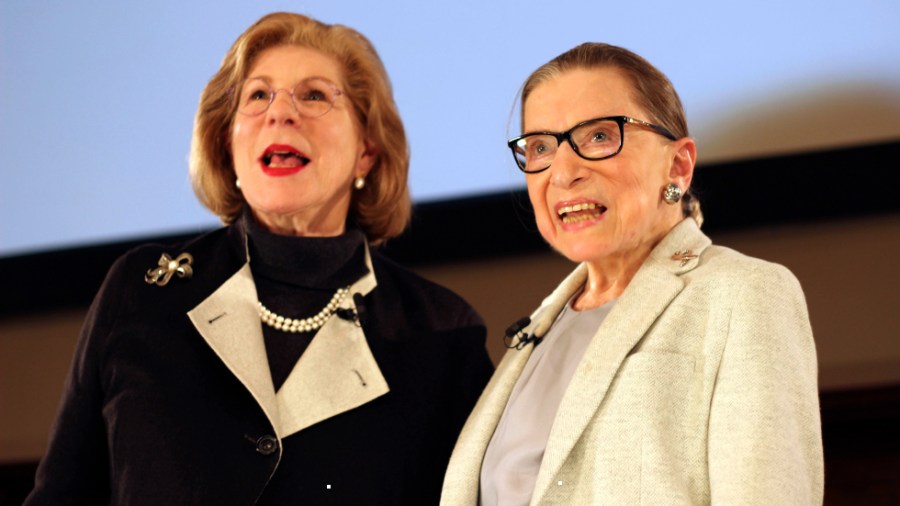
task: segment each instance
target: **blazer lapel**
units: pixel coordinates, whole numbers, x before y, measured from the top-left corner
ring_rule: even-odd
[[[369,347],[362,328],[354,322],[332,316],[317,333],[276,396],[282,423],[283,438],[314,424],[369,402],[387,393],[389,387],[381,372]],[[365,295],[378,286],[367,247],[366,260],[370,272],[351,286],[350,293]],[[355,310],[355,303],[349,296],[341,304],[342,308]]]
[[[249,265],[245,263],[241,269],[196,307],[187,313],[197,330],[222,361],[247,389],[262,408],[278,436],[282,438],[280,418],[267,358],[257,306],[257,295]]]
[[[471,505],[478,504],[481,464],[488,444],[504,410],[512,389],[533,350],[533,345],[529,345],[520,350],[512,349],[507,351],[466,422],[455,445],[446,474],[441,497],[441,505]]]
[[[560,468],[600,406],[621,364],[659,316],[683,288],[684,284],[678,275],[697,266],[699,253],[711,242],[699,230],[692,219],[686,219],[673,230],[651,253],[621,296],[593,338],[576,370],[560,404],[547,444],[534,491],[533,502],[539,501],[549,487]]]
[[[533,342],[519,350],[515,349],[516,341],[504,356],[464,426],[453,451],[446,475],[441,498],[441,505],[466,505],[477,504],[480,488],[480,471],[485,452],[507,404],[510,395],[534,348]],[[584,266],[579,266],[554,291],[531,316],[531,322],[522,332],[539,338],[544,336],[568,300],[584,283],[587,274]]]
[[[244,385],[262,408],[280,439],[320,421],[363,404],[388,392],[388,386],[375,361],[360,326],[333,316],[319,331],[277,394],[272,381],[257,306],[257,294],[249,262],[188,314],[196,329],[228,368]],[[366,263],[370,271],[350,287],[350,292],[365,295],[377,286],[369,252],[366,245]],[[355,310],[355,304],[350,297],[341,303],[342,308]]]

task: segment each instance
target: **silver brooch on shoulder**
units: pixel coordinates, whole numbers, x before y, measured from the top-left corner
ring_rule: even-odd
[[[177,275],[179,278],[188,279],[192,277],[192,266],[193,258],[190,254],[185,252],[172,259],[167,253],[163,253],[158,262],[158,266],[150,269],[146,273],[144,279],[146,283],[160,286],[164,286],[169,282],[173,275]]]

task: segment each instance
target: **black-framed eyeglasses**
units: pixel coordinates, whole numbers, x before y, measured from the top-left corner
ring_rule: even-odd
[[[303,117],[312,118],[321,117],[332,109],[337,99],[342,93],[335,84],[323,78],[313,77],[301,81],[291,89],[275,89],[265,80],[261,78],[250,78],[243,81],[237,95],[237,109],[242,115],[255,116],[265,113],[274,101],[278,91],[284,91],[290,95],[296,112]]]
[[[559,147],[564,141],[568,141],[574,152],[584,159],[591,160],[600,160],[612,157],[621,152],[624,141],[624,127],[626,123],[646,128],[673,141],[678,139],[667,128],[627,116],[612,116],[592,119],[579,123],[567,131],[562,133],[550,132],[532,132],[510,139],[508,143],[518,167],[525,173],[539,173],[549,168],[554,159]]]

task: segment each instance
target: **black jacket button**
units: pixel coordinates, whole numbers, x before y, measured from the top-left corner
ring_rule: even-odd
[[[256,451],[261,454],[267,456],[272,454],[276,452],[278,448],[278,443],[276,438],[270,435],[266,435],[259,438],[256,442]]]

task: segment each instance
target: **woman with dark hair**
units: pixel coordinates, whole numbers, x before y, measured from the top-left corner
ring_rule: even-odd
[[[264,16],[238,38],[202,94],[196,117],[190,167],[195,193],[227,226],[184,244],[143,246],[126,254],[112,267],[86,318],[47,453],[38,470],[35,488],[25,504],[435,504],[454,440],[491,372],[481,318],[462,298],[399,267],[370,247],[401,233],[410,218],[407,142],[384,68],[370,41],[354,30],[285,12]]]
[[[454,451],[444,485],[442,503],[447,505],[822,504],[823,470],[815,349],[803,293],[795,277],[785,268],[713,244],[700,230],[703,215],[690,190],[696,158],[695,141],[689,137],[683,107],[669,80],[646,60],[628,50],[605,44],[586,43],[569,50],[536,70],[527,80],[522,91],[522,134],[508,141],[516,164],[524,173],[538,228],[547,243],[578,266],[532,315],[509,331],[508,351],[467,422]]]

